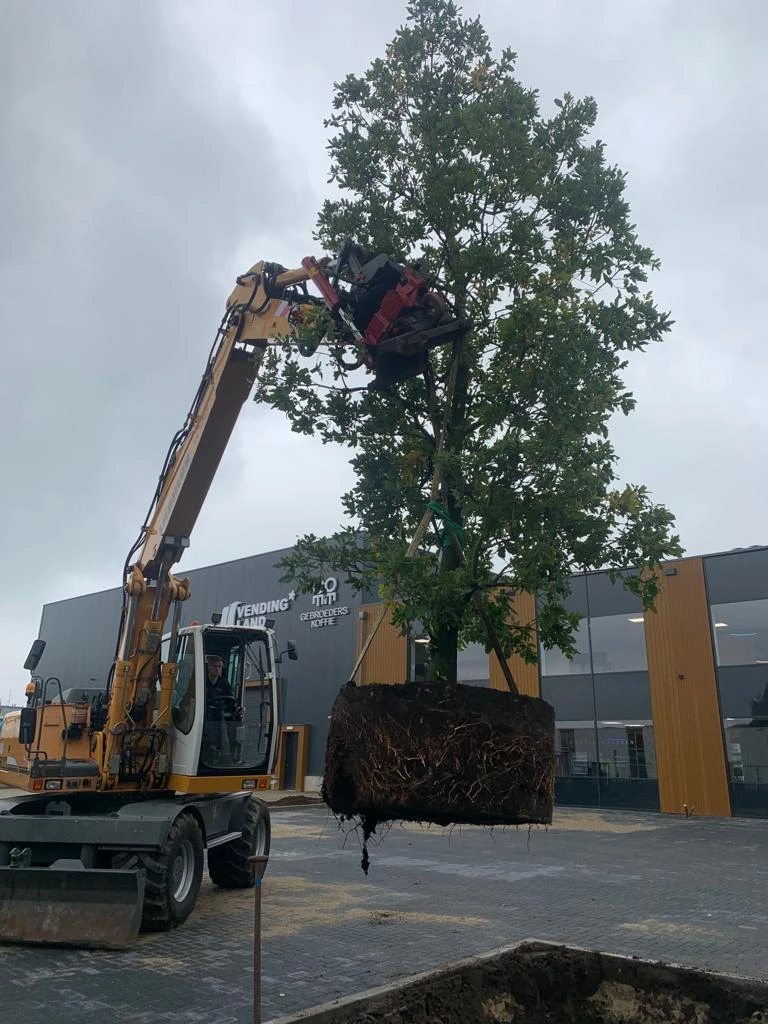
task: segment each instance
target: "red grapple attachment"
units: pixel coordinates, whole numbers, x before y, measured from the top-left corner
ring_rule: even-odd
[[[357,344],[363,353],[362,361],[375,373],[375,380],[368,386],[373,390],[384,390],[399,382],[421,374],[427,368],[429,350],[463,335],[472,325],[452,315],[443,296],[430,288],[428,279],[422,267],[400,266],[384,253],[370,253],[352,243],[347,243],[335,261],[323,268],[312,257],[302,261],[340,328],[342,340]],[[347,289],[338,287],[340,281],[348,285]]]

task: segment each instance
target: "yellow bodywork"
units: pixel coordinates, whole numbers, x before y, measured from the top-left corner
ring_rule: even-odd
[[[90,773],[68,777],[60,788],[73,790],[86,789],[96,790],[97,777],[93,773],[93,767],[98,765],[92,755],[93,742],[88,731],[90,710],[88,705],[52,703],[38,710],[37,714],[43,718],[41,724],[38,716],[35,742],[28,748],[19,740],[20,710],[6,713],[0,732],[0,782],[31,791],[44,791],[44,778],[31,778],[30,773],[35,751],[38,747],[46,756],[46,760],[71,762],[73,768],[79,763],[90,766]],[[79,736],[72,735],[79,730]]]

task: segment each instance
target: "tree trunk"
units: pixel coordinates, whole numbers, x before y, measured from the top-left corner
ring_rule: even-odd
[[[451,363],[448,369],[448,376],[455,369],[455,384],[447,406],[443,411],[443,451],[445,455],[460,453],[466,441],[465,433],[469,372],[464,339],[460,338],[453,342]],[[430,656],[429,677],[434,680],[457,681],[457,661],[459,629],[458,625],[440,624],[430,638]],[[454,523],[462,526],[461,496],[465,485],[455,466],[451,466],[443,480],[439,496]],[[443,549],[440,561],[439,575],[455,572],[462,564],[462,554],[450,541]],[[462,284],[456,291],[455,311],[457,316],[463,316],[466,286]],[[433,408],[440,408],[434,391],[430,396],[430,403]]]
[[[457,665],[458,631],[457,627],[442,627],[430,639],[430,655],[429,678],[433,680],[452,681],[457,681]]]

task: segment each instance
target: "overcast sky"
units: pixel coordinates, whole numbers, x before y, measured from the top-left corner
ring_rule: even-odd
[[[313,251],[312,229],[328,185],[323,119],[330,111],[334,80],[366,68],[404,20],[405,2],[353,0],[287,6],[251,0],[0,0],[0,417],[4,495],[0,516],[0,700],[20,696],[28,676],[20,668],[38,628],[43,603],[120,584],[122,563],[143,518],[170,435],[182,423],[235,275],[263,257],[293,266]],[[768,5],[750,0],[539,0],[471,0],[463,9],[481,15],[495,45],[517,50],[521,81],[540,90],[544,111],[565,91],[596,96],[609,158],[627,170],[634,220],[664,264],[652,288],[677,322],[668,342],[635,360],[628,375],[639,409],[614,430],[624,480],[649,484],[655,498],[674,510],[685,548],[692,554],[768,542],[764,508],[768,494],[765,330],[766,144]],[[292,434],[279,415],[247,403],[181,568],[191,568],[290,545],[301,532],[330,532],[340,524],[339,497],[352,483],[346,453]]]

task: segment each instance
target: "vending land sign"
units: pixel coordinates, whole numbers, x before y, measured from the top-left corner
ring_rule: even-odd
[[[295,590],[291,590],[283,597],[249,603],[233,602],[222,609],[222,624],[257,628],[266,626],[267,619],[272,616],[290,610],[297,596]],[[338,618],[350,614],[350,607],[338,605],[338,578],[329,577],[324,580],[321,590],[311,595],[312,610],[302,612],[299,616],[300,622],[308,622],[311,628],[316,629],[335,626]]]

